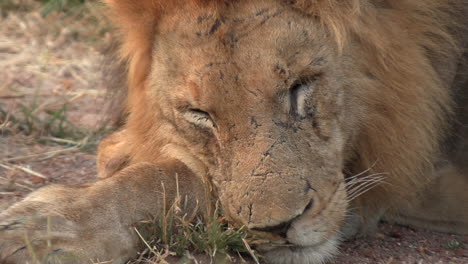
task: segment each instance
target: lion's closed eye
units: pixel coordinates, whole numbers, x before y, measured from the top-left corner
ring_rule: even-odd
[[[317,79],[319,75],[318,74],[307,78],[303,78],[294,83],[289,90],[290,96],[290,113],[295,116],[301,117],[305,117],[307,113],[307,100],[311,97],[315,87]]]
[[[183,115],[186,120],[191,123],[202,128],[216,128],[217,126],[216,124],[209,113],[199,109],[195,108],[191,108],[186,111]]]
[[[310,85],[300,83],[295,85],[294,86],[290,91],[290,104],[291,108],[290,110],[291,114],[296,116],[303,117],[305,116],[305,102],[308,96],[309,96],[311,92]]]

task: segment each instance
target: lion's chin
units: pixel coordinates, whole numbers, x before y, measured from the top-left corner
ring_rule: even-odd
[[[303,247],[299,246],[285,246],[271,247],[260,249],[265,257],[269,263],[274,264],[318,264],[325,263],[337,255],[338,251],[339,251],[338,246],[340,242],[339,235],[334,236],[329,238],[322,243],[312,246]]]

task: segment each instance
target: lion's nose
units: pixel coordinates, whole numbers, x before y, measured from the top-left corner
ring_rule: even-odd
[[[281,236],[282,238],[286,238],[287,237],[287,233],[293,221],[299,217],[312,207],[313,203],[312,199],[307,205],[304,210],[302,214],[294,217],[291,219],[287,221],[274,226],[270,226],[259,228],[252,228],[253,230],[258,231],[272,233]]]

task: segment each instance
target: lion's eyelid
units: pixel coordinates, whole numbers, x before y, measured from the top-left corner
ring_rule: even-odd
[[[305,117],[306,115],[306,101],[308,96],[310,96],[312,89],[313,91],[313,85],[311,84],[303,83],[299,83],[295,85],[290,89],[290,108],[291,114],[296,115],[300,117]]]
[[[198,109],[191,109],[186,112],[183,115],[187,121],[196,125],[209,128],[209,127],[213,127],[216,128],[217,126],[216,124],[208,113]]]

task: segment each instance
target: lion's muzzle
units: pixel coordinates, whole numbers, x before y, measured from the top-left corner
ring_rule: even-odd
[[[343,220],[347,205],[346,192],[344,186],[344,179],[336,155],[328,157],[329,153],[314,151],[303,146],[313,146],[314,142],[310,138],[302,137],[299,133],[280,133],[280,135],[270,137],[263,135],[261,141],[257,139],[252,141],[239,141],[237,146],[233,146],[234,157],[230,170],[225,173],[231,175],[219,186],[220,199],[227,217],[233,222],[240,226],[246,226],[255,231],[260,232],[271,241],[283,241],[299,246],[316,246],[337,233]],[[245,148],[249,146],[248,151],[236,151],[236,148]]]

